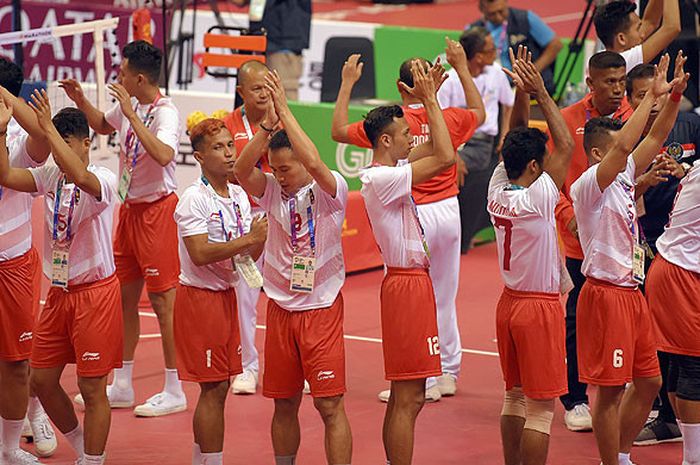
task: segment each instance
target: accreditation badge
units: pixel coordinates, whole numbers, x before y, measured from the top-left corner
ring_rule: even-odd
[[[68,249],[60,248],[54,248],[52,251],[52,262],[51,285],[65,289],[68,287],[69,273],[69,253]]]
[[[237,255],[234,259],[234,266],[236,270],[243,278],[248,286],[253,289],[260,288],[263,286],[263,278],[252,258],[248,255],[241,256]]]
[[[315,275],[316,261],[315,257],[310,257],[297,255],[293,255],[292,270],[290,285],[290,290],[294,292],[309,293],[313,292]]]
[[[635,243],[633,250],[633,278],[638,284],[643,284],[645,279],[645,257],[646,255],[644,247],[639,244]]]
[[[121,174],[119,181],[118,188],[118,196],[121,202],[124,203],[127,197],[129,188],[131,181],[132,175],[130,171],[125,167],[124,167]]]

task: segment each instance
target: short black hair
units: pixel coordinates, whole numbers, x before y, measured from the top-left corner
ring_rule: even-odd
[[[125,46],[122,51],[123,58],[127,58],[129,61],[128,66],[134,70],[145,75],[151,83],[157,83],[160,77],[162,60],[163,56],[162,51],[148,42],[141,40],[130,42]]]
[[[507,175],[510,180],[514,180],[520,177],[525,170],[528,163],[532,160],[536,160],[538,164],[542,165],[546,151],[546,144],[548,140],[548,136],[543,132],[537,128],[519,127],[508,132],[503,142],[502,153],[504,163]]]
[[[489,33],[484,27],[478,26],[473,26],[464,31],[460,37],[459,41],[463,48],[468,59],[473,59],[477,53],[482,52],[486,43],[486,39]]]
[[[636,66],[629,71],[626,76],[626,92],[629,99],[633,93],[633,84],[635,80],[639,79],[654,78],[656,73],[655,66],[651,64],[644,64],[644,63]]]
[[[372,145],[373,149],[377,147],[377,143],[379,138],[394,121],[395,118],[402,118],[404,113],[401,107],[397,105],[389,105],[377,107],[364,116],[363,127],[366,135]]]
[[[411,70],[413,61],[417,60],[424,63],[428,67],[432,66],[430,62],[424,58],[420,57],[414,57],[406,60],[401,64],[399,71],[399,80],[409,87],[411,88],[414,86],[413,75]]]
[[[626,68],[626,62],[624,57],[618,53],[610,51],[602,51],[593,55],[589,60],[589,69],[595,69],[602,70],[616,68]]]
[[[292,149],[292,145],[290,141],[287,133],[285,129],[280,129],[273,134],[271,138],[268,146],[269,150],[276,150],[284,148]]]
[[[4,87],[13,95],[17,97],[20,94],[24,77],[22,70],[18,65],[4,58],[0,58],[0,84]]]
[[[636,4],[628,0],[616,0],[596,8],[594,18],[594,23],[597,35],[603,44],[608,48],[612,48],[615,35],[628,29],[631,24],[629,14],[636,11]]]
[[[604,139],[605,138],[609,137],[609,132],[619,131],[623,126],[622,120],[605,117],[596,117],[587,121],[584,127],[584,133],[583,144],[585,152],[588,155],[593,148],[602,144]]]
[[[89,128],[87,119],[84,113],[80,109],[69,107],[67,107],[60,110],[52,119],[53,123],[61,137],[64,138],[72,136],[78,139],[83,139],[89,137]]]

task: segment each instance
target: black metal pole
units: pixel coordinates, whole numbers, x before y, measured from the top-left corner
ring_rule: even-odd
[[[163,42],[164,71],[165,83],[165,91],[166,95],[169,95],[169,53],[168,48],[167,25],[167,13],[166,0],[162,0],[162,20]]]
[[[21,30],[21,0],[12,0],[12,17],[13,31],[16,32]],[[19,42],[14,45],[14,53],[15,63],[23,70],[23,44]]]

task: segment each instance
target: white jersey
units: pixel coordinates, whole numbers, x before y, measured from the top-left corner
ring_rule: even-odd
[[[268,215],[268,233],[265,245],[265,259],[263,271],[265,293],[281,307],[289,311],[300,311],[330,307],[337,298],[345,279],[345,271],[341,237],[348,196],[348,185],[344,178],[336,171],[332,171],[337,185],[335,197],[326,193],[315,181],[299,190],[291,199],[283,194],[281,187],[272,174],[266,174],[266,187],[262,197],[254,199]],[[294,227],[297,243],[297,255],[309,257],[314,256],[316,260],[313,291],[309,293],[294,292],[290,290],[292,270],[292,258],[295,254],[292,244],[291,227]],[[315,249],[311,245],[309,215],[313,218],[312,222],[315,242]],[[290,214],[290,208],[293,204],[295,213],[293,218]]]
[[[360,171],[360,178],[362,185],[361,192],[370,221],[373,233],[386,265],[391,267],[410,268],[428,268],[430,264],[423,232],[412,195],[412,166],[404,160],[396,166],[371,166]]]
[[[560,291],[561,260],[559,254],[555,214],[555,208],[559,200],[559,190],[549,174],[545,172],[527,188],[514,186],[509,182],[503,162],[496,167],[489,184],[487,209],[494,225],[499,256],[499,264],[505,284],[508,288],[518,291],[538,292],[554,294]]]
[[[580,240],[584,254],[582,273],[587,277],[598,279],[620,286],[635,287],[637,284],[632,275],[634,246],[638,241],[639,229],[635,198],[635,165],[633,157],[629,155],[625,171],[618,174],[615,180],[602,193],[597,180],[598,163],[584,172],[578,180],[573,183],[570,191],[577,223]]]
[[[238,238],[249,232],[252,219],[250,205],[247,194],[240,186],[228,184],[228,197],[222,197],[200,178],[185,190],[176,207],[174,218],[178,226],[180,267],[179,282],[185,285],[216,291],[226,290],[235,286],[238,277],[231,259],[224,260],[202,266],[195,265],[191,260],[183,239],[187,237],[206,234],[210,243],[221,243]]]
[[[133,168],[131,180],[126,201],[136,203],[153,202],[175,191],[177,187],[175,175],[175,171],[180,129],[179,112],[169,97],[160,97],[154,105],[148,104],[139,104],[136,99],[132,97],[132,105],[140,119],[159,140],[173,149],[175,156],[166,166],[162,166],[146,152],[143,146],[135,135],[128,120],[124,116],[118,103],[113,106],[105,115],[105,120],[119,132],[120,151],[119,174],[126,167]],[[134,152],[136,152],[134,165]]]
[[[25,254],[31,248],[32,240],[31,216],[32,204],[32,198],[31,194],[12,190],[5,187],[0,187],[0,261],[7,261]],[[29,155],[26,150],[27,134],[15,133],[15,136],[8,140],[9,160],[10,166],[16,168],[31,168],[39,166]],[[8,126],[8,134],[10,133]]]
[[[658,238],[656,243],[658,251],[666,260],[684,269],[700,274],[700,160],[698,160],[680,183],[668,224],[663,234]]]
[[[52,271],[52,250],[54,227],[54,220],[57,219],[56,232],[56,243],[63,247],[67,246],[69,253],[69,286],[91,283],[111,276],[115,271],[112,242],[114,207],[117,201],[116,184],[116,176],[107,168],[91,165],[86,168],[98,178],[101,188],[101,196],[99,200],[87,193],[76,188],[74,184],[65,183],[61,185],[59,211],[55,212],[56,194],[59,184],[64,176],[57,166],[47,166],[31,169],[37,189],[36,195],[44,195],[44,204],[45,230],[43,252],[43,272],[50,279]],[[72,240],[68,240],[68,227],[69,223]]]
[[[626,72],[629,73],[631,69],[632,69],[638,65],[643,63],[643,48],[641,44],[635,46],[620,53],[626,61]]]

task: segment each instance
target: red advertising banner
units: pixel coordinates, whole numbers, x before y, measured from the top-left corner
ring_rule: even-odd
[[[58,38],[51,38],[24,43],[24,72],[26,80],[35,81],[52,81],[69,78],[73,78],[83,82],[95,82],[95,61],[96,53],[104,53],[105,73],[108,82],[116,76],[121,58],[121,48],[131,40],[132,31],[131,16],[134,10],[130,3],[139,3],[123,0],[94,0],[89,5],[72,1],[68,3],[29,1],[23,0],[22,4],[21,19],[22,30],[53,28],[62,25],[85,23],[90,21],[120,17],[119,26],[113,31],[105,32],[103,51],[95,50],[92,33],[79,34]],[[163,48],[162,19],[161,9],[151,8],[151,30],[156,47]],[[0,32],[4,33],[12,31],[12,7],[9,1],[4,0],[0,2]],[[0,56],[14,60],[13,45],[1,45]]]

